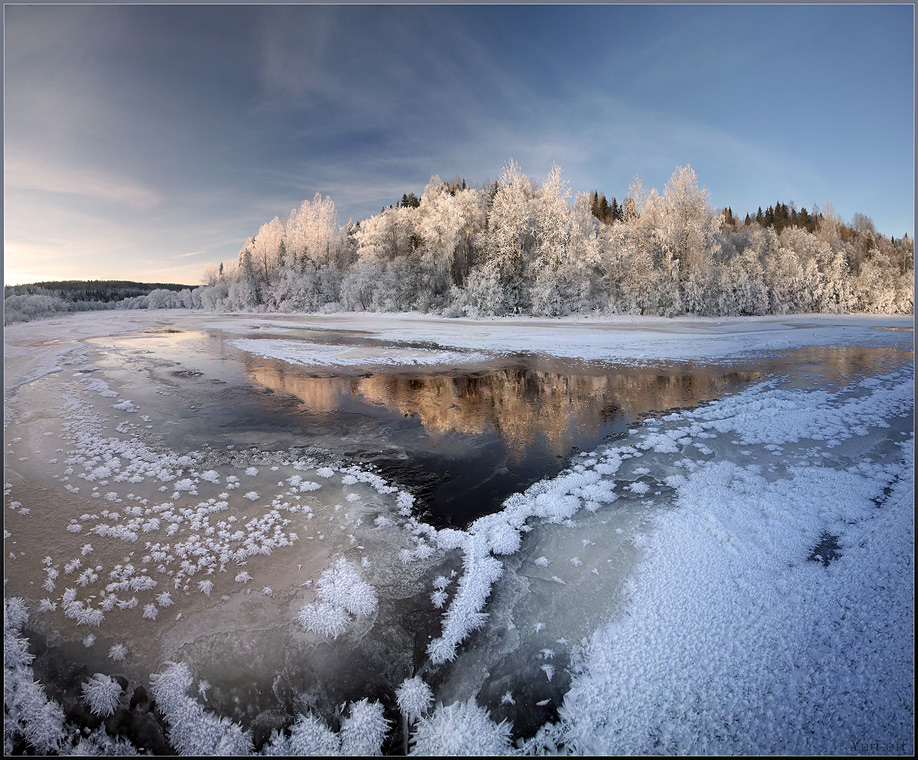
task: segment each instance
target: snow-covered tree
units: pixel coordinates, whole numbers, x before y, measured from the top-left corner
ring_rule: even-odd
[[[505,166],[500,175],[488,218],[487,261],[482,267],[481,284],[475,282],[476,290],[472,294],[479,312],[483,314],[513,314],[525,312],[528,308],[527,275],[527,265],[531,256],[534,238],[534,226],[532,202],[533,193],[531,183],[512,158]]]

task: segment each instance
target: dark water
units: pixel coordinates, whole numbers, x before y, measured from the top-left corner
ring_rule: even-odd
[[[650,412],[693,406],[745,385],[762,375],[755,371],[683,372],[640,371],[623,367],[595,369],[532,357],[519,357],[475,372],[418,373],[370,373],[358,377],[320,376],[280,362],[246,360],[249,377],[282,397],[299,399],[304,430],[330,425],[360,424],[373,428],[372,441],[349,440],[341,453],[366,464],[412,490],[434,525],[466,525],[477,517],[497,509],[506,497],[535,481],[559,473],[571,455],[625,434],[629,425]]]
[[[540,479],[557,474],[574,455],[626,434],[629,427],[644,417],[699,405],[774,375],[790,376],[796,385],[844,383],[863,372],[875,373],[883,362],[903,360],[895,349],[862,347],[816,347],[739,359],[728,363],[672,362],[648,367],[564,360],[538,355],[515,355],[467,370],[424,371],[416,368],[373,370],[311,368],[262,357],[236,349],[223,335],[186,332],[157,334],[117,341],[110,349],[131,359],[131,371],[143,370],[151,381],[143,386],[166,416],[161,440],[173,450],[303,449],[323,456],[357,462],[414,493],[424,517],[437,526],[462,525],[499,508],[506,497]],[[118,361],[100,361],[110,373],[117,370]],[[309,335],[308,340],[332,340],[327,334]],[[344,336],[350,344],[360,344],[360,337]]]

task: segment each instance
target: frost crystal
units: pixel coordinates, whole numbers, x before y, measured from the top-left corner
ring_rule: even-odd
[[[264,754],[268,756],[327,756],[341,754],[339,737],[320,720],[311,714],[300,714],[294,723],[290,726],[289,735],[274,733],[271,740],[263,749]]]
[[[186,664],[168,663],[163,673],[151,675],[152,692],[169,726],[169,741],[181,755],[218,756],[241,755],[250,754],[253,750],[252,736],[240,726],[225,718],[220,718],[205,711],[201,704],[187,694],[194,680]]]
[[[510,733],[512,726],[503,720],[499,725],[492,721],[487,711],[471,699],[466,702],[457,702],[447,707],[439,707],[429,716],[421,718],[411,739],[413,747],[412,754],[421,755],[503,755],[511,753]]]
[[[340,735],[341,745],[341,754],[348,756],[357,756],[380,755],[383,741],[387,732],[388,724],[383,715],[383,708],[381,704],[364,699],[351,704],[349,715],[342,722]]]
[[[322,573],[317,583],[319,601],[302,606],[297,616],[298,621],[305,629],[327,636],[337,637],[345,631],[352,615],[358,617],[366,617],[375,613],[378,603],[375,589],[361,578],[355,567],[342,556]]]
[[[97,673],[81,685],[83,702],[88,706],[93,714],[105,717],[113,714],[122,692],[122,687],[110,677],[101,673]]]
[[[354,566],[344,558],[339,558],[332,566],[323,572],[318,581],[318,594],[320,598],[329,604],[341,607],[351,614],[360,617],[372,615],[377,610],[377,596],[374,588],[362,579]]]
[[[432,689],[420,676],[414,676],[403,681],[396,691],[397,702],[400,710],[411,725],[428,711],[433,699]]]
[[[109,648],[108,657],[117,662],[124,661],[126,653],[126,647],[122,644],[118,643]]]
[[[298,622],[307,630],[312,631],[324,636],[335,638],[344,633],[350,620],[350,616],[343,608],[319,602],[304,605],[300,610],[297,616]]]

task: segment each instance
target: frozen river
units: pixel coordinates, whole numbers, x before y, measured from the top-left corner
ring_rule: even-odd
[[[782,658],[796,675],[769,714],[811,703],[806,655],[888,621],[866,614],[857,631],[808,629],[792,641],[763,631],[811,606],[805,590],[840,593],[846,572],[859,573],[852,531],[878,531],[912,484],[913,334],[909,318],[802,317],[737,320],[498,320],[483,322],[374,315],[242,317],[153,312],[92,314],[7,328],[5,339],[5,593],[28,604],[36,676],[65,708],[98,725],[79,703],[79,685],[95,672],[119,676],[128,686],[116,713],[131,741],[163,742],[155,726],[135,720],[153,675],[174,661],[189,665],[202,706],[241,725],[258,747],[304,712],[339,730],[343,704],[377,700],[390,724],[383,750],[397,753],[405,746],[396,689],[417,675],[443,707],[475,700],[495,723],[513,724],[509,737],[544,752],[558,741],[574,751],[768,751],[766,724],[709,732],[700,704],[723,704],[736,678],[769,680],[754,657]],[[805,589],[797,604],[758,602],[765,583]],[[679,704],[660,700],[676,670],[686,678]],[[676,576],[697,597],[692,611],[671,583]],[[669,657],[695,660],[643,680]],[[881,723],[888,734],[906,717],[888,708]],[[812,738],[799,735],[801,748],[837,752]],[[760,651],[739,651],[755,629]],[[706,609],[717,618],[696,632]],[[880,565],[874,571],[878,587],[889,571]],[[889,565],[906,560],[889,548]],[[713,653],[730,641],[726,660]],[[628,699],[644,706],[629,716]]]

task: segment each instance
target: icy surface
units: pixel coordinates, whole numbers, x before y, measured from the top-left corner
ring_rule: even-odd
[[[479,352],[442,351],[416,348],[410,349],[387,346],[337,346],[298,340],[268,339],[239,339],[232,342],[234,346],[250,353],[295,364],[326,367],[335,366],[453,365],[460,363],[473,363],[486,361],[490,356]]]
[[[679,480],[677,509],[660,513],[642,545],[648,557],[631,583],[626,615],[595,632],[561,709],[563,742],[575,751],[593,753],[712,753],[856,751],[847,739],[907,737],[911,723],[913,651],[912,568],[913,438],[902,439],[901,451],[885,462],[873,461],[848,441],[877,436],[877,429],[861,424],[865,417],[880,428],[911,410],[911,372],[863,383],[849,394],[780,394],[762,387],[672,420],[682,423],[674,432],[703,433],[713,429],[746,443],[786,446],[779,464],[764,466],[773,458],[764,450],[747,465],[726,461],[703,462]],[[842,556],[830,564],[808,561],[825,531],[837,536]]]
[[[27,620],[79,648],[88,669],[76,688],[93,713],[124,710],[126,700],[108,674],[121,671],[153,690],[174,748],[185,753],[375,753],[400,730],[415,753],[481,752],[858,754],[858,742],[873,741],[910,751],[913,735],[914,363],[899,359],[832,382],[777,376],[703,406],[648,420],[625,437],[574,457],[563,472],[520,491],[464,529],[431,527],[417,517],[414,496],[358,465],[283,451],[174,450],[156,436],[170,424],[152,389],[137,386],[130,355],[118,366],[107,357],[99,337],[185,325],[194,317],[94,314],[13,327],[6,336],[5,623],[10,735],[39,750],[112,748],[112,738],[66,736],[61,707],[35,683],[24,627]],[[324,367],[371,366],[389,356],[399,363],[453,364],[526,349],[597,361],[711,360],[802,345],[909,345],[910,319],[809,317],[738,320],[498,320],[487,322],[338,314],[333,318],[202,317],[209,329],[230,333],[238,348],[295,363],[318,357]],[[333,327],[400,343],[394,347],[302,341],[296,331]],[[276,695],[288,718],[257,741],[246,700],[265,705]],[[263,689],[246,674],[271,673]],[[413,639],[422,618],[429,638]],[[269,326],[274,337],[253,337]]]

